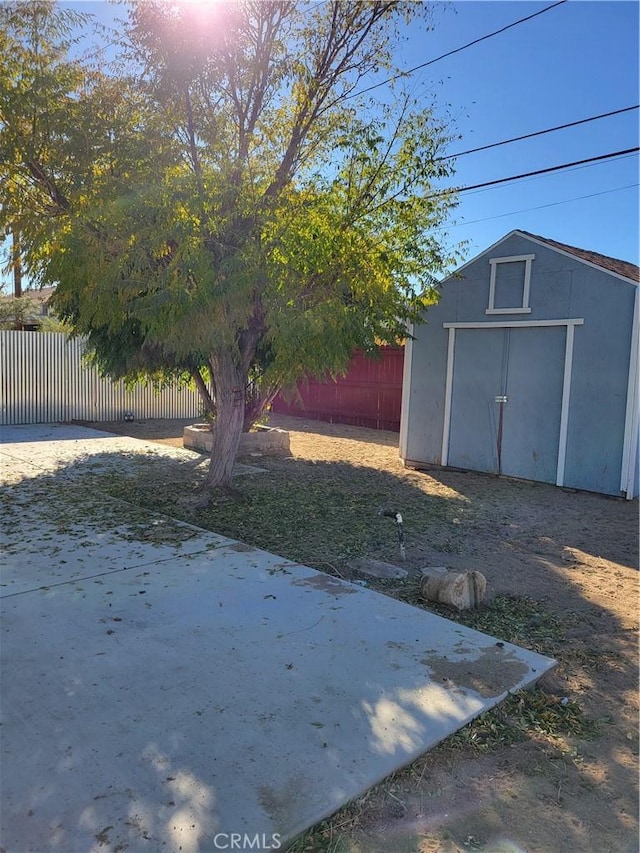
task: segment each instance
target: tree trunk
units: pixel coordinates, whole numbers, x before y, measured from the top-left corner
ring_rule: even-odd
[[[15,300],[21,299],[23,294],[22,285],[22,263],[20,242],[17,231],[13,229],[12,234],[11,261],[13,273],[14,293]],[[18,304],[16,302],[16,314],[14,322],[14,329],[21,332],[24,328],[24,319],[21,311],[17,308]]]
[[[211,430],[213,438],[209,469],[206,481],[206,489],[211,490],[216,488],[229,489],[231,485],[231,477],[244,420],[244,391],[246,379],[235,363],[231,351],[215,352],[210,357],[210,364],[216,391],[215,406],[216,414],[211,423]]]
[[[22,297],[22,263],[20,241],[16,230],[13,230],[12,235],[12,250],[11,248],[14,288],[14,296],[17,300]]]

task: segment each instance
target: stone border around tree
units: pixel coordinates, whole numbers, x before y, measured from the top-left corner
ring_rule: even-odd
[[[267,455],[291,455],[289,433],[281,429],[262,426],[257,426],[251,432],[242,434],[239,445],[237,455],[244,456],[256,454]],[[210,453],[212,448],[212,436],[208,424],[204,423],[199,423],[184,428],[183,435],[183,444],[185,448],[204,453]]]

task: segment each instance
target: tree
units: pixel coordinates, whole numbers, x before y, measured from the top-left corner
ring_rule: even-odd
[[[69,332],[68,327],[54,316],[43,313],[41,300],[34,296],[34,291],[26,290],[19,297],[0,295],[0,330],[10,330],[23,331],[27,330],[47,332]]]
[[[175,4],[144,0],[130,7],[122,60],[117,74],[86,73],[79,82],[57,58],[49,67],[52,78],[70,84],[54,93],[54,118],[40,178],[28,167],[23,141],[14,142],[10,171],[27,170],[28,179],[13,207],[21,212],[35,193],[57,208],[33,233],[23,226],[25,264],[44,282],[57,282],[56,311],[87,339],[98,363],[109,376],[192,377],[211,422],[213,446],[207,486],[228,486],[245,415],[247,388],[253,391],[254,417],[279,387],[305,374],[343,371],[355,347],[365,350],[400,339],[433,297],[432,277],[448,260],[432,229],[444,222],[454,199],[432,189],[433,180],[448,175],[449,165],[436,157],[447,136],[429,109],[413,102],[398,83],[386,104],[358,91],[377,74],[393,74],[393,49],[401,21],[421,15],[427,28],[429,8],[414,3],[338,0],[315,5],[261,0],[208,4]],[[2,136],[14,141],[15,114],[2,105]],[[33,115],[51,114],[52,104],[33,103]],[[67,149],[79,155],[70,163],[62,156]]]
[[[19,299],[22,295],[22,266],[19,235],[15,227],[11,235],[11,259],[10,264],[13,274],[13,292],[14,298]]]
[[[83,70],[63,60],[71,42],[69,35],[71,28],[84,20],[84,16],[68,11],[53,15],[52,3],[35,0],[28,4],[3,5],[0,9],[0,163],[0,186],[2,205],[0,215],[0,233],[11,242],[7,271],[13,274],[15,298],[20,298],[22,290],[22,230],[30,236],[33,256],[37,235],[45,236],[51,218],[61,213],[65,206],[64,194],[69,175],[70,158],[75,154],[68,144],[67,125],[73,121],[73,99],[83,80]]]

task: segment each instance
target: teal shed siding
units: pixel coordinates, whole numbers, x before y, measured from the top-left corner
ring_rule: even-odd
[[[633,334],[638,285],[632,279],[588,263],[517,230],[472,260],[440,285],[441,301],[426,312],[424,325],[416,325],[406,358],[400,454],[407,465],[447,465],[481,471],[495,472],[613,495],[623,495],[626,485],[621,482],[630,457],[637,464],[637,419],[630,416],[637,403],[627,399],[637,380],[632,352],[639,345]],[[502,311],[489,314],[491,270],[490,259],[533,255],[528,311],[507,309],[497,298],[515,299],[513,283],[507,276],[493,304]],[[637,471],[630,496],[638,495]],[[502,394],[508,398],[503,406],[494,399]]]

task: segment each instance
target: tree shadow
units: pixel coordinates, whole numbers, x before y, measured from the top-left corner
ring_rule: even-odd
[[[105,431],[114,434],[133,437],[143,440],[156,441],[182,439],[184,428],[197,422],[199,418],[191,417],[192,418],[172,419],[167,418],[159,419],[137,419],[132,422],[116,421],[97,422],[91,421],[74,420],[73,423],[89,429]]]
[[[624,849],[635,833],[633,823],[635,771],[628,760],[629,706],[636,687],[635,644],[627,626],[605,602],[586,597],[579,582],[580,564],[575,559],[576,552],[604,554],[622,570],[633,566],[635,508],[624,502],[581,493],[567,493],[549,487],[454,472],[397,474],[342,462],[308,462],[297,459],[262,459],[267,473],[237,478],[241,500],[221,501],[204,511],[195,511],[190,503],[203,461],[158,449],[158,453],[97,453],[81,459],[63,459],[51,469],[15,482],[2,499],[9,527],[37,504],[47,507],[47,521],[65,531],[73,530],[73,520],[62,504],[71,505],[80,518],[90,518],[99,545],[102,534],[139,536],[147,512],[163,514],[347,579],[364,581],[370,589],[418,603],[413,596],[420,568],[426,562],[478,569],[486,574],[492,595],[532,596],[562,618],[565,631],[559,651],[560,671],[545,679],[546,689],[560,696],[577,685],[578,698],[592,716],[602,716],[604,708],[613,719],[599,739],[587,745],[578,738],[567,742],[579,752],[560,751],[552,758],[568,764],[562,803],[558,803],[556,773],[536,775],[535,762],[548,761],[547,754],[527,758],[527,750],[539,746],[535,736],[507,754],[513,768],[503,776],[519,790],[520,808],[553,808],[551,824],[563,841],[563,849],[585,849],[585,828],[596,813],[602,825],[593,829],[590,849]],[[461,844],[481,826],[487,840],[508,836],[524,847],[537,842],[528,819],[521,830],[503,791],[495,791],[491,818],[484,813],[472,819],[473,809],[468,804],[453,825],[442,819]],[[349,565],[356,557],[367,556],[398,563],[395,523],[377,514],[381,507],[396,509],[404,514],[408,580],[376,581],[358,574]],[[418,829],[405,826],[400,834],[428,832],[432,815],[418,784],[415,790],[423,820]],[[597,552],[599,524],[615,524],[616,536]],[[95,511],[107,495],[118,500],[116,513]],[[459,761],[478,761],[475,772],[495,761],[463,754]],[[598,771],[610,776],[605,790],[598,781]],[[159,803],[148,802],[145,814],[153,814]],[[43,553],[44,543],[35,539],[34,550]],[[178,772],[197,775],[196,769],[186,766]],[[100,566],[88,564],[82,570],[89,574]],[[333,751],[330,760],[339,762],[341,753]],[[539,822],[550,822],[546,811]],[[407,727],[417,725],[412,715]],[[628,572],[619,581],[628,583]]]
[[[399,441],[399,433],[391,430],[376,430],[369,427],[364,427],[336,422],[321,421],[303,416],[296,416],[271,413],[267,425],[287,430],[312,435],[319,435],[331,437],[339,437],[344,439],[391,447],[398,447]]]
[[[563,554],[563,549],[572,549],[602,559],[618,563],[633,569],[638,569],[638,500],[631,501],[590,492],[566,489],[547,484],[501,477],[475,472],[462,472],[436,468],[430,468],[417,474],[454,490],[468,501],[470,507],[480,504],[485,504],[476,515],[477,524],[493,522],[495,535],[511,543],[515,549],[531,550],[543,557],[560,557],[562,563],[579,563],[579,555]]]

